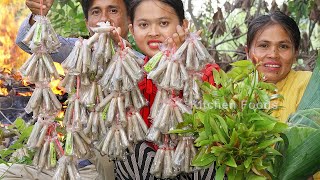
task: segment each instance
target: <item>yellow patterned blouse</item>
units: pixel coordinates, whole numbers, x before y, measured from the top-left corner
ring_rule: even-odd
[[[282,108],[273,112],[272,116],[279,118],[281,122],[286,122],[288,119],[289,115],[295,112],[296,112],[298,106],[300,102],[312,74],[312,72],[306,71],[297,71],[291,70],[285,79],[282,80],[275,84],[278,89],[277,93],[282,95],[285,99],[278,99],[271,102],[271,107],[274,106],[282,106]]]

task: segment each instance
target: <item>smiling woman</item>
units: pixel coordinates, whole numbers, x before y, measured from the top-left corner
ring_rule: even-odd
[[[146,55],[150,57],[154,56],[159,50],[159,44],[165,42],[169,38],[173,36],[177,31],[183,32],[182,28],[177,29],[178,25],[183,27],[183,29],[187,28],[188,22],[185,18],[184,13],[182,1],[181,3],[177,3],[174,1],[134,1],[131,3],[132,9],[130,16],[132,24],[130,27],[131,34],[132,33],[137,45],[142,52]],[[179,42],[175,41],[176,45],[179,46]]]
[[[300,42],[300,31],[295,21],[288,16],[280,12],[275,12],[268,15],[263,15],[253,20],[249,25],[247,37],[247,46],[246,50],[248,58],[253,60],[253,61],[257,66],[258,71],[262,73],[265,81],[268,82],[275,83],[278,89],[278,93],[284,96],[284,99],[275,102],[270,106],[279,106],[284,107],[274,112],[273,115],[278,118],[283,122],[287,121],[289,115],[295,112],[303,95],[311,76],[311,72],[301,71],[295,71],[291,69],[293,64],[296,60],[298,55]]]

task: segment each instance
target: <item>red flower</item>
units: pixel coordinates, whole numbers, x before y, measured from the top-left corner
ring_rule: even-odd
[[[212,71],[214,67],[218,72],[220,69],[220,68],[218,64],[207,64],[203,70],[202,71],[203,73],[202,80],[208,82],[212,85],[215,86],[216,84],[214,80],[213,73]]]

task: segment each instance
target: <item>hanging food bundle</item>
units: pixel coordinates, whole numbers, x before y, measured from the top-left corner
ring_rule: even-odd
[[[176,171],[182,172],[189,173],[197,169],[196,167],[192,166],[192,161],[195,156],[197,153],[197,151],[194,145],[193,137],[181,137],[175,149],[173,156],[173,166],[178,170]]]
[[[159,131],[164,134],[168,134],[169,130],[175,129],[176,125],[183,122],[182,114],[185,113],[191,114],[192,112],[190,108],[184,104],[182,103],[182,99],[178,98],[172,98],[162,103],[162,106],[153,121],[151,128],[153,128]],[[152,134],[148,134],[148,139],[152,141],[152,137],[156,137],[156,136]]]
[[[56,168],[58,159],[62,157],[64,153],[61,143],[58,139],[57,137],[52,138],[49,136],[48,136],[43,145],[43,146],[36,150],[32,163],[32,165],[36,167],[40,170],[44,169],[42,168],[49,169]]]
[[[100,151],[102,155],[108,155],[111,160],[123,160],[127,154],[127,148],[131,154],[133,152],[133,148],[131,144],[129,143],[128,138],[124,129],[122,125],[118,124],[119,125],[115,124],[113,126],[109,128],[108,132],[105,137],[100,140],[101,141],[96,143],[96,148]]]
[[[111,92],[113,91],[124,92],[129,91],[137,87],[137,83],[140,81],[143,76],[143,72],[139,64],[141,60],[141,59],[132,54],[128,48],[123,49],[122,51],[121,47],[115,54],[113,57],[100,81],[100,84],[104,87],[103,90],[106,90]]]
[[[181,45],[173,55],[172,59],[178,59],[182,58],[183,63],[188,71],[200,71],[204,68],[206,64],[211,64],[216,62],[214,60],[200,40],[201,38],[195,33],[190,33],[183,44]]]
[[[147,130],[147,126],[138,112],[144,106],[148,103],[143,96],[136,83],[144,76],[140,66],[145,62],[136,52],[126,46],[121,37],[120,43],[114,43],[110,33],[116,29],[107,22],[99,22],[98,27],[90,28],[95,34],[88,39],[79,39],[69,56],[62,62],[62,66],[65,70],[66,75],[61,84],[73,96],[69,95],[68,105],[63,123],[67,126],[72,126],[70,133],[74,148],[80,149],[78,155],[74,149],[70,155],[75,155],[78,157],[86,156],[87,148],[81,145],[84,141],[88,144],[92,144],[99,150],[102,155],[108,155],[111,159],[122,160],[128,153],[132,152],[133,144],[143,140]],[[133,136],[129,137],[128,133],[138,132]],[[145,132],[140,132],[141,128]]]
[[[44,83],[36,83],[36,88],[32,94],[31,98],[30,98],[26,107],[25,106],[25,111],[28,113],[33,112],[33,116],[36,117],[40,114],[42,114],[45,112],[46,115],[51,116],[49,115],[54,115],[58,112],[59,112],[62,106],[61,104],[55,95],[50,88],[47,83],[43,84]]]
[[[33,53],[44,49],[48,53],[52,53],[57,52],[58,49],[61,45],[57,35],[52,27],[52,26],[48,18],[43,16],[35,16],[34,19],[36,21],[32,26],[22,41],[25,44],[31,49]]]
[[[205,48],[196,34],[190,33],[183,44],[177,49],[166,46],[160,46],[161,51],[151,58],[145,66],[144,64],[144,69],[148,74],[148,79],[152,79],[157,86],[158,91],[155,97],[149,116],[152,120],[152,124],[148,131],[146,139],[159,145],[160,149],[158,150],[150,172],[157,177],[164,178],[171,178],[182,172],[188,173],[197,169],[192,166],[192,160],[195,156],[197,151],[193,144],[193,137],[182,137],[181,139],[171,132],[182,125],[186,123],[183,114],[193,114],[192,109],[196,107],[202,107],[203,99],[201,89],[203,70],[207,64],[215,63],[213,59]],[[162,137],[169,138],[171,143],[168,147]]]
[[[174,146],[170,140],[169,136],[167,135],[163,135],[163,144],[159,145],[159,148],[156,153],[152,164],[150,169],[150,173],[154,175],[155,177],[160,178],[166,179],[169,178],[174,178],[179,173],[178,169],[176,169],[173,163],[174,155]]]
[[[70,180],[81,179],[80,175],[77,169],[77,163],[76,159],[73,159],[73,157],[67,156],[63,156],[59,159],[57,168],[55,172],[55,173],[52,178],[53,180],[70,179]]]
[[[193,106],[200,107],[202,104],[202,93],[200,87],[202,82],[201,75],[202,77],[201,73],[197,72],[195,73],[189,73],[189,78],[185,83],[183,89],[183,99],[186,104],[191,107]]]
[[[39,51],[31,55],[31,57],[21,66],[20,70],[21,74],[29,80],[29,81],[33,83],[38,82],[47,82],[51,81],[51,78],[54,77],[55,79],[59,79],[59,75],[57,70],[54,65],[53,61],[51,57],[48,53]]]
[[[34,155],[32,164],[40,170],[44,168],[48,169],[55,168],[56,166],[57,159],[61,157],[64,153],[61,143],[57,137],[56,128],[57,124],[52,119],[50,120],[43,117],[39,116],[37,122],[36,122],[27,142],[27,147],[35,150],[35,154]]]

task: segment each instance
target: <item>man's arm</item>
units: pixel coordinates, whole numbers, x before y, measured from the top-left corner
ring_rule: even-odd
[[[55,62],[57,62],[61,63],[70,53],[74,45],[77,40],[77,38],[66,38],[59,36],[58,37],[61,44],[61,47],[59,48],[57,53],[52,53],[51,56]],[[31,25],[29,23],[32,15],[29,15],[23,22],[20,27],[16,38],[16,43],[21,49],[30,54],[32,53],[29,47],[22,42],[23,39],[30,29]]]

